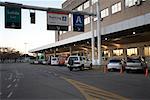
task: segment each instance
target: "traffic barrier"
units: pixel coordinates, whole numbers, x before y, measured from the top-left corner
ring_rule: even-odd
[[[149,77],[148,76],[149,71],[148,73],[148,67],[146,67],[145,72],[145,77]]]
[[[107,64],[104,68],[104,73],[108,72]]]

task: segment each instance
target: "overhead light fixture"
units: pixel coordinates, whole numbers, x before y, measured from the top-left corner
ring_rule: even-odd
[[[87,43],[88,44],[90,44],[88,40]]]
[[[137,33],[135,32],[131,33],[134,35]]]

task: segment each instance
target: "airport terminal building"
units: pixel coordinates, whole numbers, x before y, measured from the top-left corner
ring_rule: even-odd
[[[100,2],[99,3],[100,7],[100,12],[99,10],[101,17],[100,24],[101,36],[102,64],[105,64],[109,59],[114,58],[124,58],[132,56],[134,57],[143,56],[150,64],[150,0],[67,0],[62,4],[62,8],[66,10],[75,10],[79,11],[90,12],[91,10],[91,5],[93,9],[92,13],[96,13],[96,3]],[[60,56],[79,55],[86,56],[90,58],[92,57],[91,38],[92,38],[91,25],[91,17],[89,16],[84,16],[84,29],[85,27],[84,32],[73,32],[72,20],[72,16],[73,15],[69,14],[69,22],[68,31],[56,31],[55,34],[55,43],[45,45],[31,50],[28,52],[37,53],[44,53],[46,57],[51,56]],[[97,55],[98,55],[97,38],[97,17],[95,17],[93,21],[94,28],[95,46],[94,51],[95,63],[98,58]]]

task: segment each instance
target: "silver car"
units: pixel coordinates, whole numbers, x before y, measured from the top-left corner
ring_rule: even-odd
[[[125,61],[118,59],[112,59],[112,61],[111,59],[107,65],[108,72],[109,71],[120,70],[122,66],[124,71],[125,63]]]
[[[126,71],[126,72],[133,71],[143,71],[144,72],[147,66],[146,67],[146,63],[143,59],[139,58],[127,58],[126,69],[125,67]]]

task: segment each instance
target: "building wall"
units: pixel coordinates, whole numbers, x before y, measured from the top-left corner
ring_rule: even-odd
[[[125,20],[128,20],[135,17],[143,15],[147,13],[150,13],[150,0],[143,1],[141,5],[137,6],[133,5],[135,6],[127,7],[125,5],[125,0],[99,0],[100,2],[100,6],[101,10],[102,10],[108,7],[109,11],[109,16],[103,18],[102,23],[102,27],[107,27],[107,26],[121,22]],[[87,1],[89,0],[65,0],[67,1],[62,4],[62,8],[65,9],[70,10],[75,9]],[[69,32],[63,33],[59,35],[57,31],[55,37],[56,37],[56,41],[66,39],[73,36],[78,35],[83,33],[78,32],[74,32],[70,31]],[[121,11],[118,12],[113,14],[111,12],[111,6],[119,2],[120,2],[121,2]],[[85,32],[87,32],[91,30],[90,23],[85,26]],[[92,2],[90,0],[90,5],[91,5],[93,6],[93,11],[95,14],[96,10],[96,6],[95,4],[92,5]],[[83,11],[90,12],[90,7],[86,9]],[[94,23],[94,29],[96,29],[96,20]],[[70,26],[71,24],[71,18],[70,20]],[[85,16],[85,18],[87,17],[89,16]],[[58,37],[58,35],[59,36],[59,40]],[[109,33],[104,33],[107,34]]]

